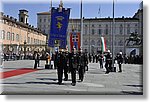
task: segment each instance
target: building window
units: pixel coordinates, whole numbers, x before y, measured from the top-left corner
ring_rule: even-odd
[[[12,39],[10,40],[14,41],[15,39],[15,34],[13,32],[11,36],[13,37],[11,37]]]
[[[7,40],[10,40],[10,32],[7,32]]]
[[[95,31],[96,30],[92,29],[92,33],[94,36]]]
[[[98,29],[98,34],[101,35],[102,35],[102,29]]]
[[[3,39],[5,39],[5,31],[3,29],[1,32],[2,37],[1,35],[2,40]]]
[[[106,24],[105,34],[108,35],[108,25]]]
[[[130,34],[130,24],[128,24],[127,27],[127,34]]]
[[[40,19],[40,24],[42,21],[42,19]]]
[[[44,22],[46,22],[46,19],[44,19]]]
[[[83,33],[87,34],[88,30],[87,25],[85,25],[85,32]]]
[[[123,32],[123,27],[121,23],[119,30],[120,28],[120,33],[122,36]]]
[[[19,34],[16,34],[16,41],[19,41]]]

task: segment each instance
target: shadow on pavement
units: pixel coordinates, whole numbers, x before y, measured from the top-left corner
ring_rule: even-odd
[[[123,85],[126,86],[137,87],[143,87],[143,85]]]
[[[38,80],[48,80],[57,81],[59,79],[55,78],[35,78]],[[66,80],[69,81],[73,81],[70,79]]]
[[[143,92],[139,92],[131,91],[121,91],[121,94],[122,92],[125,96],[125,94],[128,95],[143,95]]]

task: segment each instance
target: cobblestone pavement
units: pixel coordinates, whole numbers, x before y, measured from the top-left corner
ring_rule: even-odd
[[[52,94],[56,95],[57,94],[61,94],[65,95],[72,94],[77,94],[81,95],[84,94],[89,95],[87,94],[93,95],[91,94],[106,95],[142,95],[143,93],[143,79],[142,77],[143,69],[142,65],[128,64],[123,64],[123,71],[122,73],[116,72],[112,72],[108,74],[105,74],[105,69],[100,69],[98,63],[91,63],[88,65],[90,70],[85,73],[85,77],[83,82],[80,82],[78,76],[78,72],[77,75],[77,81],[76,86],[72,86],[71,83],[71,76],[69,72],[69,80],[67,81],[63,81],[63,85],[58,85],[57,82],[57,71],[54,69],[46,69],[44,68],[45,64],[45,60],[40,62],[40,67],[37,69],[42,69],[37,71],[7,78],[3,79],[1,79],[1,83],[0,84],[2,88],[2,94],[38,94],[43,95]],[[5,61],[4,63],[4,67],[0,69],[1,73],[2,72],[13,70],[20,68],[33,68],[34,61],[32,60],[20,60],[16,61]],[[118,72],[118,67],[116,64],[117,70]]]

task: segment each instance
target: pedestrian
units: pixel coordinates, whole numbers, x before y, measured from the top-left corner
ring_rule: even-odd
[[[88,56],[89,58],[89,59],[90,64],[92,59],[91,56],[90,52]]]
[[[93,54],[93,63],[95,63],[95,54]]]
[[[48,66],[49,62],[50,56],[48,52],[46,54],[46,63]]]
[[[68,51],[66,49],[65,53],[63,50],[62,54],[63,52],[63,57],[64,63],[63,64],[64,76],[64,81],[67,81],[68,79],[68,66],[69,68],[68,63],[69,58],[68,60],[68,58],[69,54],[68,56]]]
[[[34,53],[34,61],[35,61],[34,65],[34,69],[37,69],[38,59],[38,55],[36,50]]]
[[[123,59],[122,52],[120,52],[117,56],[117,60],[119,67],[119,71],[117,72],[122,72],[122,68],[120,67],[122,67]]]
[[[79,80],[82,82],[84,78],[85,66],[86,61],[85,60],[85,54],[81,51],[83,50],[80,50],[78,56],[78,68],[79,66],[78,70],[79,76]]]
[[[100,65],[100,68],[103,68],[103,60],[104,60],[102,52],[101,51],[98,57]]]
[[[58,55],[58,51],[55,51],[54,58],[54,69],[57,69]]]
[[[69,56],[69,66],[71,71],[71,75],[72,81],[71,85],[74,86],[76,85],[76,72],[78,64],[77,61],[78,63],[77,59],[78,61],[77,57],[78,59],[75,47],[73,50],[72,48],[72,51]]]
[[[40,66],[40,55],[38,51],[37,56],[37,64],[39,68]]]
[[[62,53],[62,50],[60,50],[58,54],[58,59],[57,66],[58,64],[57,70],[58,80],[58,84],[61,85],[62,83],[63,71],[64,61],[64,57]]]
[[[88,71],[88,57],[86,52],[84,53],[84,56],[85,56],[85,62],[84,62],[85,63],[85,66],[84,67],[86,67],[86,71]],[[85,69],[85,68],[84,69]]]
[[[105,62],[106,73],[104,74],[108,74],[111,70],[110,67],[111,69],[111,59],[110,50],[108,50],[106,57],[106,64]]]

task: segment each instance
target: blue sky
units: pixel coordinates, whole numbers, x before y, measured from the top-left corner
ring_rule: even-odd
[[[9,15],[18,19],[18,14],[20,9],[25,9],[29,11],[29,24],[34,25],[36,28],[37,20],[37,14],[38,12],[42,12],[49,11],[50,5],[50,0],[46,2],[11,2],[2,2],[3,9],[1,10],[6,14],[4,15]],[[83,15],[85,18],[102,17],[108,17],[108,16],[112,17],[112,2],[89,2],[83,1]],[[137,11],[139,7],[141,0],[137,0],[134,2],[117,2],[120,0],[115,0],[115,17],[121,17],[123,16],[128,17],[132,17]],[[71,14],[70,18],[79,18],[80,16],[80,2],[68,2],[64,0],[63,1],[65,9],[66,8],[71,8]],[[59,3],[59,1],[55,2],[53,2],[53,7],[58,7]],[[98,14],[99,8],[100,6],[100,14]]]

